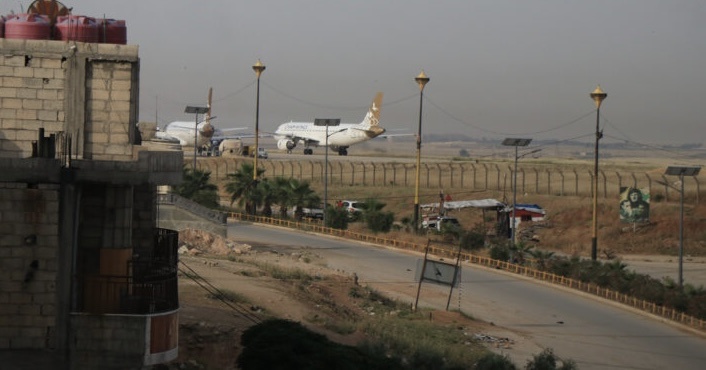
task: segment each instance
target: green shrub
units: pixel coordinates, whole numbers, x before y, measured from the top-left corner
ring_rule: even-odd
[[[504,261],[509,261],[511,256],[511,252],[507,245],[501,245],[495,245],[490,248],[489,253],[490,257],[497,260]]]
[[[317,370],[340,369],[344,370],[365,369],[375,370],[392,369],[404,369],[399,361],[382,355],[376,356],[353,347],[341,345],[330,341],[323,335],[311,332],[300,324],[287,320],[275,319],[263,322],[247,329],[241,337],[241,343],[244,347],[236,363],[242,370],[263,369],[304,369]]]
[[[374,233],[385,232],[389,232],[391,229],[394,222],[394,215],[392,212],[372,211],[366,211],[364,214],[364,220],[368,229]]]
[[[509,355],[503,355],[492,353],[488,353],[488,354],[479,359],[472,367],[475,370],[515,370],[517,369],[508,356]]]
[[[348,224],[350,220],[349,213],[344,208],[338,207],[327,206],[325,210],[325,218],[326,224],[325,226],[337,229],[344,230],[348,229]]]
[[[573,370],[577,369],[575,362],[571,360],[564,361],[560,361],[553,353],[552,349],[546,349],[539,354],[534,355],[532,359],[528,361],[528,362],[525,368],[527,370]],[[557,361],[562,362],[561,366],[557,367]]]

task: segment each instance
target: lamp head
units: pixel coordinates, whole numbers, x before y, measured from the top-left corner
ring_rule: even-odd
[[[607,93],[605,93],[601,88],[599,84],[596,89],[590,94],[591,98],[595,101],[596,108],[600,108],[600,106],[603,100],[607,97]]]
[[[262,73],[266,68],[266,66],[258,59],[256,63],[252,66],[252,68],[255,72],[258,79]]]
[[[431,79],[427,77],[423,70],[422,70],[420,74],[415,77],[415,80],[418,84],[421,92],[424,88],[425,86],[429,81]]]

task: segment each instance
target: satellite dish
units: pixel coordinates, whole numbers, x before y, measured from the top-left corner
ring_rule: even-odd
[[[65,16],[70,14],[72,8],[68,8],[60,2],[55,0],[34,0],[27,9],[27,13],[34,14],[38,14],[47,16],[50,20],[50,24],[54,25],[58,16]]]

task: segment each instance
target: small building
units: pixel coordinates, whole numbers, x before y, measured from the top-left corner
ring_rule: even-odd
[[[177,232],[157,227],[157,186],[178,185],[183,177],[183,152],[143,147],[138,131],[139,61],[137,46],[67,41],[11,39],[0,38],[0,288],[0,367],[27,369],[138,369],[171,361],[178,356],[178,337]],[[17,360],[39,365],[31,367],[15,366]]]
[[[537,222],[545,220],[546,211],[536,204],[520,204],[516,204],[515,216],[518,220],[518,223],[522,221],[528,221]],[[512,214],[512,207],[509,208],[509,213]]]

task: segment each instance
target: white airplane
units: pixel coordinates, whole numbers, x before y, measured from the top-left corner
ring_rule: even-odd
[[[386,130],[379,125],[380,108],[382,103],[383,93],[378,92],[362,122],[358,124],[344,123],[329,126],[315,124],[311,122],[292,122],[281,124],[273,134],[277,142],[277,147],[281,150],[286,150],[289,154],[301,141],[304,146],[304,155],[310,155],[314,153],[312,147],[325,146],[328,141],[328,146],[343,156],[347,155],[347,149],[352,145],[372,139],[383,134]],[[328,140],[326,136],[328,126]]]
[[[243,130],[247,129],[247,127],[219,129],[212,125],[210,121],[216,118],[211,116],[211,106],[212,88],[210,88],[208,98],[207,110],[204,120],[197,124],[195,121],[174,121],[168,124],[163,131],[157,131],[155,134],[155,139],[171,142],[178,143],[183,147],[193,148],[195,144],[199,148],[206,146],[213,140],[220,140],[230,138],[243,138],[247,136],[230,136],[225,134],[225,132]]]

